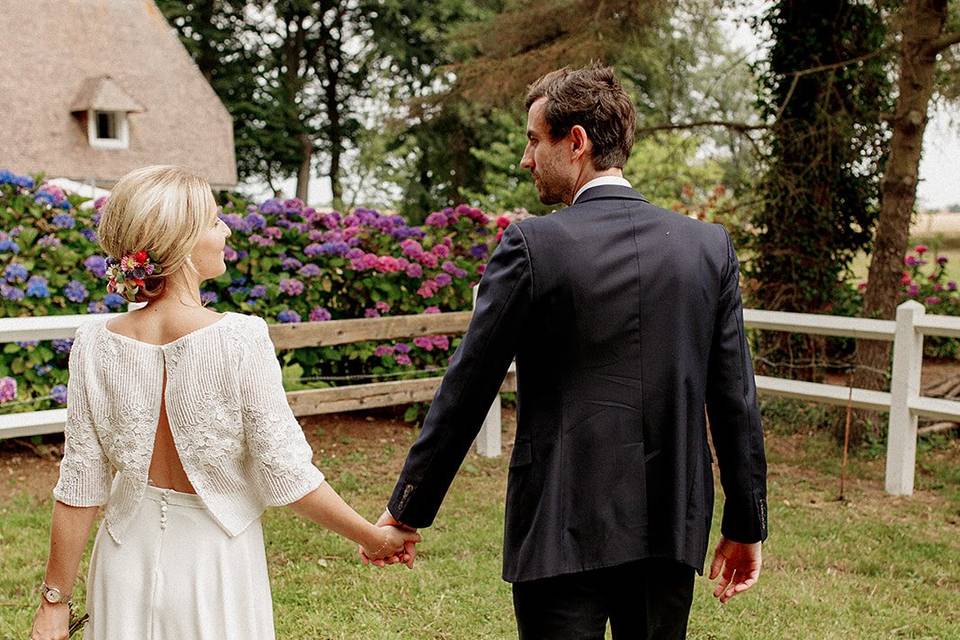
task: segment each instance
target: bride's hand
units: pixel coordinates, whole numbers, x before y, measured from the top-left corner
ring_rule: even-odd
[[[30,639],[35,640],[67,640],[69,631],[69,620],[70,612],[66,603],[53,605],[42,603],[38,609],[34,619]]]
[[[400,562],[406,562],[408,558],[407,545],[412,545],[420,542],[421,536],[417,532],[395,526],[388,526],[375,527],[375,532],[368,543],[361,545],[361,552],[366,561],[372,562],[378,566]]]

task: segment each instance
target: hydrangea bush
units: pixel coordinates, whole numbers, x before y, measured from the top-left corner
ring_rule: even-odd
[[[403,217],[360,208],[349,214],[318,211],[297,200],[271,199],[258,205],[231,198],[222,208],[221,217],[231,230],[225,250],[226,274],[205,284],[202,299],[213,309],[261,315],[269,322],[296,322],[466,310],[471,307],[472,291],[507,222],[504,218],[493,220],[478,209],[463,205],[430,214],[422,226],[410,226]],[[0,171],[0,307],[3,317],[106,313],[125,310],[124,298],[106,292],[106,261],[95,239],[103,199],[91,203],[31,177]],[[389,379],[444,368],[460,339],[452,336],[430,336],[411,340],[299,349],[281,354],[288,388],[364,382],[373,379]],[[0,344],[0,413],[56,408],[64,403],[70,341]]]

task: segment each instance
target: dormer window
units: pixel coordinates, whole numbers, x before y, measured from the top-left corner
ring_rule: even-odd
[[[91,147],[105,149],[126,149],[129,145],[129,136],[126,113],[115,111],[88,110],[87,116],[88,128],[88,141]]]
[[[71,108],[73,113],[85,121],[89,147],[99,149],[128,149],[130,140],[129,121],[128,114],[145,111],[143,106],[128,94],[113,80],[108,75],[85,80]]]

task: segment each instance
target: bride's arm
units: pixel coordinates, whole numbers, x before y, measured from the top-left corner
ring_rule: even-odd
[[[80,561],[99,508],[95,506],[87,507],[73,507],[56,500],[53,511],[50,540],[50,549],[44,581],[48,586],[58,588],[65,598],[60,604],[49,604],[36,592],[41,603],[35,617],[31,636],[32,640],[47,640],[67,638],[69,612],[65,597],[72,595]]]
[[[405,542],[418,542],[420,537],[417,533],[393,527],[380,528],[370,523],[345,502],[328,483],[323,483],[316,489],[289,505],[298,514],[315,522],[328,529],[361,545],[369,558],[378,560],[400,554],[403,561],[408,559],[403,555]]]

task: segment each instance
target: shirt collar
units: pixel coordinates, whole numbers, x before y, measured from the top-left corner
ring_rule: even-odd
[[[602,176],[593,179],[584,184],[577,192],[573,200],[572,204],[575,204],[576,202],[585,191],[593,187],[609,185],[623,186],[631,188],[631,183],[622,177],[614,176]]]

